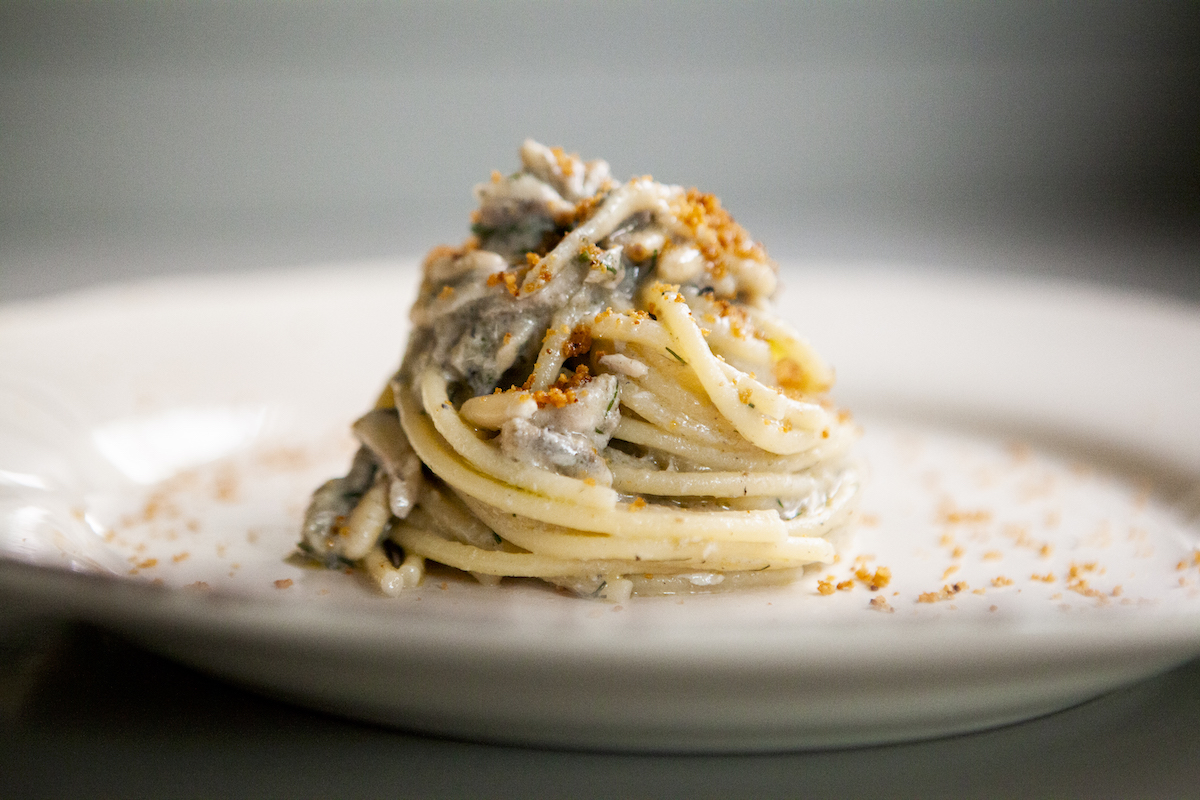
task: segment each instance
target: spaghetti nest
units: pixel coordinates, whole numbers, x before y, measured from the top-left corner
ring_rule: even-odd
[[[472,237],[462,246],[437,248],[426,258],[406,356],[374,409],[354,424],[361,447],[348,474],[320,486],[308,507],[300,547],[329,566],[356,565],[390,595],[420,582],[427,559],[468,572],[486,584],[508,577],[538,578],[584,595],[619,601],[631,595],[710,591],[789,581],[807,564],[832,561],[831,535],[846,524],[859,486],[858,472],[846,456],[858,428],[826,399],[833,374],[805,341],[769,311],[767,300],[775,293],[777,268],[711,196],[640,178],[614,185],[606,166],[528,141],[522,146],[522,171],[478,186]]]

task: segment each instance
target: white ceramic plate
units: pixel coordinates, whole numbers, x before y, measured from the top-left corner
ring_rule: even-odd
[[[0,584],[7,614],[74,617],[106,625],[187,663],[299,703],[406,728],[474,738],[568,746],[666,750],[760,750],[893,741],[984,728],[1054,711],[1200,654],[1200,538],[1195,519],[1200,463],[1200,313],[1194,308],[1083,287],[879,270],[787,269],[784,274],[790,316],[839,370],[838,396],[864,423],[863,454],[872,469],[861,521],[840,562],[785,589],[705,596],[638,598],[617,607],[568,597],[529,582],[486,587],[443,571],[398,600],[379,597],[353,576],[308,568],[288,559],[309,490],[344,467],[353,447],[346,430],[399,360],[415,273],[408,263],[147,283],[6,308],[0,314]],[[854,572],[890,569],[889,585],[873,590]]]

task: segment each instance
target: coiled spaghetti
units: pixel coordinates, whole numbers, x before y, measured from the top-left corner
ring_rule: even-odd
[[[767,308],[775,289],[777,268],[711,196],[640,178],[614,185],[603,161],[588,162],[527,140],[519,173],[479,186],[472,238],[459,248],[439,247],[426,258],[407,354],[376,408],[354,425],[362,446],[349,473],[318,488],[306,516],[301,548],[328,565],[356,564],[391,595],[419,582],[427,559],[469,572],[487,584],[505,577],[538,578],[581,594],[618,601],[637,594],[709,591],[790,581],[806,564],[830,562],[835,552],[828,536],[846,524],[860,480],[847,455],[858,428],[826,398],[833,374],[806,343]]]

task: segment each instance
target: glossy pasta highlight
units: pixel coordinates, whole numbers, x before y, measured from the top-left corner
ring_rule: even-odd
[[[777,288],[777,267],[712,196],[639,177],[619,185],[610,179],[608,165],[525,141],[520,171],[478,186],[471,237],[460,247],[436,247],[426,258],[406,356],[373,410],[354,424],[361,445],[348,474],[317,489],[306,514],[300,548],[329,567],[353,565],[368,574],[387,595],[420,582],[427,560],[449,565],[491,585],[506,577],[538,578],[584,596],[621,601],[632,595],[716,591],[791,581],[806,565],[833,560],[831,536],[848,522],[860,475],[847,454],[859,430],[827,397],[833,373],[804,340],[773,313],[767,303]]]

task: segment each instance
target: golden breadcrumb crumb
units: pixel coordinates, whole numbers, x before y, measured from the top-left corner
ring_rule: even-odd
[[[570,337],[567,341],[563,343],[561,350],[562,356],[566,359],[586,354],[590,351],[592,343],[592,337],[590,329],[582,325],[578,325],[571,333]]]
[[[671,211],[682,223],[691,229],[696,244],[706,262],[706,266],[714,277],[721,278],[725,273],[725,257],[731,257],[753,260],[762,263],[769,263],[763,248],[751,239],[747,232],[722,208],[719,200],[714,195],[702,193],[693,188],[671,201]]]
[[[944,585],[939,591],[921,593],[918,597],[918,603],[934,603],[950,599],[961,592],[969,589],[969,585],[965,582],[957,582],[951,585]]]
[[[975,524],[986,523],[992,519],[992,515],[990,511],[984,510],[974,510],[970,511],[957,509],[950,507],[942,510],[940,516],[940,522],[947,524]]]
[[[880,595],[876,595],[870,600],[869,605],[870,608],[886,613],[894,613],[895,609],[890,604],[884,596]]]
[[[578,154],[566,154],[562,147],[555,146],[550,148],[551,152],[562,175],[566,177],[573,176],[575,169],[575,165],[578,160]]]
[[[784,357],[775,363],[774,368],[776,380],[781,388],[803,391],[808,385],[804,371],[798,362],[788,357]]]
[[[519,288],[516,275],[508,271],[490,274],[486,282],[488,287],[493,287],[502,283],[509,294],[515,297],[519,292]]]
[[[864,566],[860,566],[855,573],[855,577],[866,584],[872,591],[876,591],[889,585],[892,575],[890,568],[883,566],[879,567],[872,573]]]
[[[568,390],[564,391],[557,387],[552,387],[548,390],[533,391],[532,396],[539,408],[544,408],[548,406],[552,406],[556,408],[562,408],[577,401],[577,396],[573,390]]]
[[[597,192],[591,196],[580,200],[574,207],[568,224],[573,226],[581,224],[591,218],[599,207],[607,197],[613,186],[611,179],[606,179]],[[636,259],[629,249],[625,251],[634,262],[644,260],[645,254]]]

